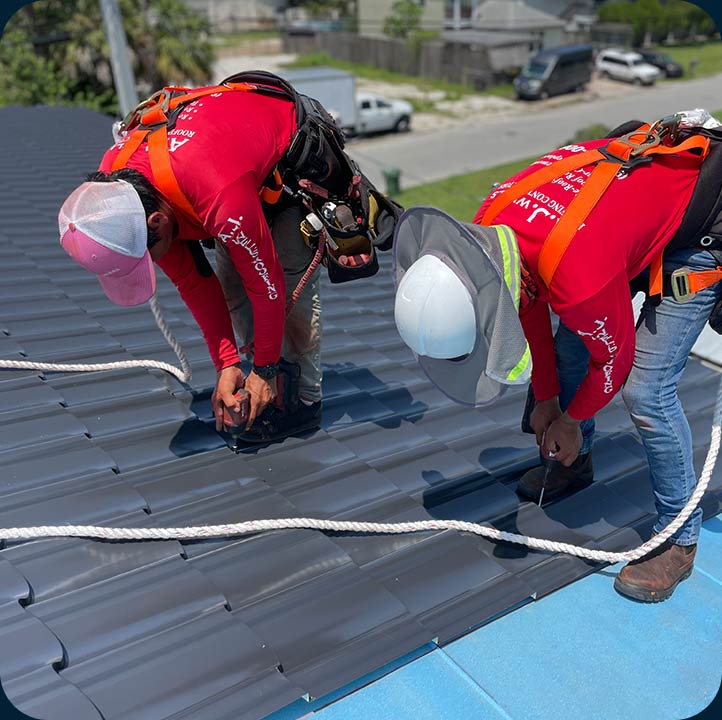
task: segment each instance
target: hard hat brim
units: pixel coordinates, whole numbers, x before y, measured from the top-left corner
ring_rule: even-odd
[[[487,405],[500,397],[508,385],[527,381],[529,372],[521,373],[510,382],[510,369],[515,367],[528,350],[519,319],[516,305],[504,276],[504,266],[497,229],[459,222],[439,209],[427,207],[415,207],[404,213],[397,225],[394,242],[394,272],[397,288],[406,271],[424,254],[434,254],[454,271],[470,292],[476,315],[476,339],[473,350],[466,357],[454,359],[438,359],[417,355],[418,362],[429,378],[441,391],[456,402],[478,406]]]

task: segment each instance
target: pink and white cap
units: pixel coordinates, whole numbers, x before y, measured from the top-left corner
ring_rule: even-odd
[[[102,288],[113,303],[124,306],[139,305],[149,300],[155,292],[156,282],[154,266],[147,248],[147,229],[146,214],[139,196],[131,184],[124,181],[86,182],[75,189],[63,203],[58,218],[61,244],[67,253],[80,265],[97,275]]]

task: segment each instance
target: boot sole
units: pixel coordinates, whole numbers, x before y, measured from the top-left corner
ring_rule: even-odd
[[[614,588],[619,594],[637,601],[645,603],[655,603],[665,601],[671,596],[678,585],[683,581],[689,578],[693,570],[693,566],[686,570],[672,586],[661,591],[651,591],[620,581],[618,575],[615,579]]]

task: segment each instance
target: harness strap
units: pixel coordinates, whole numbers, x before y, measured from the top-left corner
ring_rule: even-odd
[[[505,208],[529,192],[570,172],[596,162],[596,167],[549,233],[542,246],[538,263],[539,273],[546,286],[550,287],[555,272],[575,234],[608,188],[620,169],[632,168],[643,162],[650,162],[653,155],[672,155],[695,149],[699,151],[701,163],[710,151],[710,139],[701,135],[692,135],[680,143],[669,146],[662,144],[663,136],[654,132],[648,124],[620,138],[613,139],[602,148],[583,152],[563,159],[537,170],[519,181],[492,201],[482,218],[481,224],[490,225]],[[662,295],[662,253],[652,261],[650,276],[650,295]]]
[[[590,150],[569,157],[539,169],[524,178],[498,196],[488,207],[481,220],[481,225],[492,225],[496,217],[509,205],[529,192],[569,172],[604,158],[598,150]]]
[[[161,125],[158,129],[151,133],[148,138],[148,149],[151,168],[157,186],[161,193],[178,209],[190,218],[195,224],[202,226],[203,224],[190,203],[182,191],[173,172],[168,147],[167,130],[165,125]]]
[[[539,273],[546,286],[550,287],[554,275],[561,260],[579,227],[584,223],[592,209],[611,183],[619,170],[619,164],[612,161],[605,161],[599,163],[561,217],[554,226],[545,240],[540,252],[538,262]]]
[[[663,296],[663,252],[661,252],[656,256],[654,257],[650,265],[649,288],[649,296]]]
[[[673,271],[669,277],[670,289],[674,299],[680,302],[685,302],[691,299],[696,293],[722,281],[722,266],[718,266],[713,270],[695,271],[691,271],[686,266]]]
[[[116,157],[111,167],[111,172],[126,166],[131,157],[144,141],[147,141],[150,165],[155,183],[161,194],[179,211],[186,215],[193,224],[203,227],[202,222],[180,187],[172,168],[168,143],[168,126],[174,113],[186,105],[205,96],[232,91],[263,91],[264,87],[244,82],[229,82],[221,85],[190,92],[181,87],[166,87],[138,106],[124,121],[131,131],[130,135]],[[283,190],[283,182],[277,167],[273,173],[273,187],[263,186],[259,192],[260,201],[274,205],[279,200]]]
[[[138,149],[147,136],[150,130],[137,130],[132,133],[119,152],[112,165],[111,172],[125,167],[132,154]]]
[[[279,200],[282,194],[284,185],[280,172],[276,166],[272,172],[272,177],[265,182],[269,183],[271,178],[273,183],[273,187],[268,184],[264,184],[259,193],[260,200],[268,204],[276,204]]]

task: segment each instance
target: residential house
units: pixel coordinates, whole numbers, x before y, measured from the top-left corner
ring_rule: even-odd
[[[567,43],[567,36],[565,30],[567,22],[546,12],[538,10],[519,0],[486,0],[477,7],[472,17],[472,26],[474,30],[496,33],[528,33],[534,49],[559,46]]]
[[[385,38],[383,31],[384,22],[392,13],[392,7],[396,0],[357,0],[358,22],[358,32],[361,36],[373,38]],[[417,0],[423,9],[420,22],[420,30],[442,32],[444,21],[444,12],[445,0]]]
[[[287,0],[186,0],[186,4],[207,17],[214,31],[221,33],[241,32],[247,30],[255,30],[273,28],[277,25],[279,12],[287,5]]]

